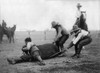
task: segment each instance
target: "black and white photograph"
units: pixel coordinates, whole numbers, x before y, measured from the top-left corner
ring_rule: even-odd
[[[100,73],[100,0],[0,0],[0,73]]]

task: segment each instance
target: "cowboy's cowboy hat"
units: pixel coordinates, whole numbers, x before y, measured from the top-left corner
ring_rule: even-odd
[[[77,7],[81,7],[83,6],[79,3],[78,2]]]
[[[73,28],[70,33],[73,34],[73,33],[78,31],[82,28],[80,28],[76,25],[74,25]]]
[[[54,27],[58,24],[54,21],[51,22],[52,26],[53,27]]]
[[[80,28],[76,25],[74,25],[73,28],[73,32],[80,30]]]

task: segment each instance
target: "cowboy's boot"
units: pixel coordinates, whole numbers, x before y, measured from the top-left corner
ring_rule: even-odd
[[[77,50],[78,50],[76,46],[75,49],[75,54],[70,57],[75,57],[77,54]]]

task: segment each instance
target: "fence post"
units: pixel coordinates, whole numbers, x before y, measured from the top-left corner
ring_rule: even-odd
[[[46,40],[46,31],[44,31],[44,40]]]

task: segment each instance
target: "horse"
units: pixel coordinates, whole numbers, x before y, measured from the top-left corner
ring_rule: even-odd
[[[5,34],[7,37],[9,41],[10,44],[12,39],[14,44],[14,33],[16,29],[16,25],[12,26],[14,27],[9,27],[9,28],[5,26],[7,25],[3,24],[2,23],[3,35]],[[3,37],[3,36],[2,35],[2,37]]]
[[[88,31],[88,27],[86,23],[86,19],[83,13],[81,13],[80,20],[80,21],[78,25],[78,27],[84,30]]]
[[[76,25],[80,28],[84,30],[88,31],[88,26],[87,26],[85,17],[83,13],[81,11],[81,15],[79,20],[77,24]]]

